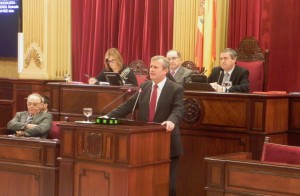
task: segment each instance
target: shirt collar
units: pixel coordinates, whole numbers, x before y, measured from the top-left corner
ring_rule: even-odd
[[[162,89],[166,82],[167,78],[165,77],[162,81],[157,84],[159,89]],[[152,81],[152,88],[155,84],[154,81],[153,83]]]

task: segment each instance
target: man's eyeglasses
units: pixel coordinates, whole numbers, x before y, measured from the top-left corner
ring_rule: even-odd
[[[171,57],[167,58],[169,61],[173,61],[179,58],[180,57]]]
[[[33,102],[27,102],[27,106],[31,106],[36,107],[42,103],[35,103],[37,102],[31,103]]]

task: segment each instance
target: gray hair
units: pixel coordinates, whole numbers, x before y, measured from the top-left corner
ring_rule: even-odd
[[[161,61],[163,64],[163,69],[169,69],[170,65],[170,64],[169,60],[165,57],[160,55],[156,55],[158,56],[155,56],[151,58],[151,62],[156,61]]]

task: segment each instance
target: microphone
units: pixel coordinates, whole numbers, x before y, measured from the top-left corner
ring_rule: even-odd
[[[204,70],[201,74],[200,72],[200,75],[204,75],[207,71],[208,70]]]
[[[118,100],[128,93],[132,92],[133,90],[133,88],[129,88],[126,92],[122,94],[115,99],[113,100],[105,106],[100,110],[100,116],[102,113],[102,111],[106,109]]]
[[[222,72],[222,69],[219,73],[218,81],[217,84],[219,84]]]
[[[139,98],[141,91],[142,93],[142,88],[140,88],[138,92],[138,93],[134,106],[132,110],[132,113],[131,120],[133,120],[133,114],[137,104],[137,102]]]

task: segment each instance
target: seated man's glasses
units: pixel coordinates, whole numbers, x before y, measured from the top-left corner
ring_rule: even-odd
[[[170,57],[166,59],[170,60],[168,61],[174,61],[180,57]]]
[[[42,103],[33,102],[35,103],[29,102],[27,102],[27,106],[31,106],[36,107],[40,105]]]

